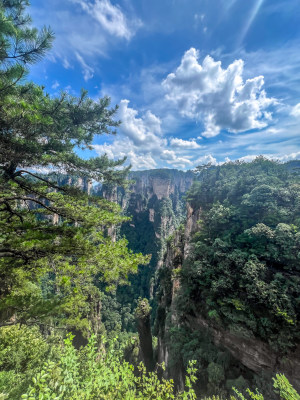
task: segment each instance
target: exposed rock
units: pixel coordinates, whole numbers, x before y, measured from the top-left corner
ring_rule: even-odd
[[[238,336],[219,327],[217,328],[213,326],[200,315],[194,317],[186,315],[187,320],[190,326],[194,330],[208,330],[212,336],[216,345],[226,348],[231,354],[245,366],[256,373],[268,371],[274,373],[282,373],[286,376],[297,391],[300,391],[300,347],[299,345],[296,351],[283,358],[272,349],[265,343],[257,339]]]
[[[140,299],[136,308],[135,313],[137,321],[137,325],[139,336],[140,342],[140,346],[141,358],[145,365],[148,371],[152,371],[154,367],[154,362],[152,342],[151,326],[150,319],[150,315],[151,309],[147,299]]]
[[[191,171],[186,172],[170,169],[162,169],[160,170],[137,171],[129,173],[129,180],[134,182],[125,190],[119,187],[105,186],[105,185],[95,188],[96,193],[104,197],[110,201],[116,202],[122,207],[124,214],[131,216],[131,221],[124,224],[121,228],[121,235],[125,235],[129,241],[129,246],[133,246],[133,250],[142,252],[145,254],[152,254],[152,259],[150,263],[150,268],[146,267],[141,272],[147,274],[146,280],[149,284],[147,293],[142,293],[143,297],[150,298],[152,289],[150,286],[150,280],[154,275],[160,260],[165,250],[165,241],[175,230],[185,218],[185,201],[183,197],[185,193],[190,187],[196,175]],[[117,231],[110,229],[109,233],[114,239]],[[145,289],[145,276],[141,285]],[[136,291],[140,293],[140,286]]]
[[[149,220],[150,222],[154,222],[155,213],[154,209],[150,208],[149,211]]]
[[[160,286],[163,290],[163,295],[160,300],[160,306],[164,316],[160,322],[158,328],[158,362],[160,365],[163,361],[167,367],[162,375],[166,378],[173,378],[177,389],[182,391],[184,388],[184,379],[185,373],[183,365],[181,362],[170,365],[170,353],[166,337],[171,324],[175,326],[180,324],[178,319],[175,302],[176,295],[180,287],[180,281],[178,277],[172,275],[175,270],[179,270],[182,266],[184,250],[184,241],[185,233],[181,231],[175,231],[173,239],[168,245],[163,262],[163,265],[170,271],[171,277],[171,281],[169,284]],[[166,318],[168,314],[170,318]]]
[[[177,170],[167,169],[163,169],[159,170],[137,171],[129,173],[129,179],[136,182],[131,186],[130,190],[135,193],[149,200],[151,197],[156,196],[158,200],[169,197],[177,192],[184,193],[190,188],[195,176],[193,172],[189,171],[185,172]]]
[[[187,212],[187,216],[185,228],[184,239],[184,258],[187,258],[190,253],[191,247],[190,240],[192,236],[199,228],[198,221],[200,217],[202,211],[198,209],[194,210],[191,205],[188,203],[186,204]]]

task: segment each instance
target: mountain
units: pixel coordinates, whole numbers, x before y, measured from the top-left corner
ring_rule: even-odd
[[[233,163],[204,170],[187,194],[187,216],[184,227],[176,230],[167,247],[159,273],[157,296],[158,304],[154,334],[158,336],[158,363],[164,362],[167,367],[163,376],[174,378],[178,388],[183,389],[185,370],[190,359],[197,359],[198,375],[198,391],[201,396],[216,393],[222,396],[228,395],[227,390],[233,386],[241,390],[246,387],[259,387],[271,400],[276,398],[266,383],[278,372],[284,373],[296,389],[300,389],[299,283],[300,263],[299,255],[300,193],[298,161],[282,165],[260,158],[249,164]]]
[[[215,393],[226,395],[232,386],[242,389],[254,385],[273,397],[270,387],[265,385],[278,370],[285,374],[294,386],[299,390],[300,350],[297,329],[297,317],[293,309],[297,296],[291,289],[298,279],[294,271],[300,266],[295,252],[298,245],[297,236],[289,236],[289,229],[296,235],[300,219],[297,203],[299,192],[297,188],[300,162],[295,161],[280,165],[260,158],[251,164],[239,163],[229,163],[223,166],[212,166],[197,173],[163,169],[131,172],[129,176],[130,183],[127,189],[113,186],[97,186],[89,190],[119,204],[124,214],[130,216],[130,220],[117,229],[112,229],[109,234],[116,237],[125,236],[132,251],[152,255],[149,265],[139,267],[138,273],[129,277],[130,286],[119,287],[114,294],[103,294],[101,314],[107,332],[112,336],[124,332],[137,332],[134,313],[139,298],[147,298],[152,308],[152,331],[158,342],[156,352],[157,362],[167,365],[163,376],[174,379],[178,388],[183,389],[185,370],[189,360],[198,359],[198,389],[200,396]],[[263,229],[264,235],[271,230],[268,239],[259,232],[259,240],[271,247],[266,250],[253,239],[245,239],[245,231]],[[245,295],[252,284],[243,282],[243,275],[259,286],[250,289],[259,292],[261,286],[265,292],[260,295],[248,294],[254,298],[248,301]],[[209,282],[204,287],[199,269],[205,260],[204,269],[209,276]],[[254,268],[262,268],[258,278],[253,278],[249,265],[254,259]],[[268,309],[266,298],[274,297],[273,310]],[[280,247],[282,241],[288,246],[289,241],[296,240],[289,248]],[[243,265],[234,258],[239,257],[249,260]],[[215,257],[220,257],[219,264],[215,264]],[[204,261],[199,248],[203,248]],[[269,244],[271,236],[275,241]],[[285,239],[279,239],[283,235],[287,235]],[[214,291],[219,295],[214,298]],[[243,274],[238,269],[243,268]]]
[[[135,171],[130,173],[128,179],[132,182],[127,189],[111,186],[102,186],[95,188],[95,192],[109,200],[116,202],[122,207],[124,214],[131,217],[130,221],[122,225],[119,231],[110,232],[114,235],[125,236],[128,241],[129,248],[135,252],[140,252],[144,254],[151,254],[151,260],[149,265],[139,267],[138,273],[129,277],[130,286],[119,287],[116,294],[116,301],[113,313],[117,314],[121,308],[128,310],[125,317],[121,319],[122,329],[128,331],[135,331],[135,321],[133,314],[139,297],[150,299],[152,310],[152,321],[154,320],[157,306],[155,296],[157,272],[162,264],[163,255],[166,249],[167,240],[184,221],[186,213],[186,203],[184,197],[196,177],[195,173],[191,171],[186,172],[173,169],[153,169],[155,170]],[[107,316],[113,312],[107,304],[105,311],[104,321],[111,319]]]

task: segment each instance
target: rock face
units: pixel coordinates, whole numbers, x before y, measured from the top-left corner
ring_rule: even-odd
[[[153,354],[152,337],[151,328],[150,313],[151,309],[147,300],[145,299],[140,299],[136,308],[135,313],[136,318],[140,344],[140,351],[141,359],[144,363],[146,367],[147,371],[153,371],[155,364]]]
[[[126,215],[131,216],[131,220],[123,224],[119,231],[114,233],[127,238],[129,247],[135,252],[152,255],[149,266],[140,266],[138,274],[129,277],[131,285],[123,288],[119,288],[117,292],[117,301],[129,310],[132,315],[139,297],[146,298],[150,301],[153,311],[152,322],[156,308],[155,292],[156,288],[156,275],[162,264],[162,258],[166,248],[166,241],[184,221],[186,214],[185,201],[184,196],[195,178],[195,174],[190,171],[185,172],[171,169],[162,169],[158,170],[152,170],[131,172],[128,179],[132,182],[126,190],[118,187],[97,186],[93,192],[119,204]],[[129,324],[121,326],[123,330],[135,330],[136,327]]]
[[[235,358],[250,370],[258,374],[265,372],[270,372],[273,376],[277,373],[283,373],[288,379],[297,391],[300,391],[300,345],[296,350],[296,351],[283,358],[278,354],[277,354],[265,343],[257,339],[247,338],[241,337],[220,328],[215,327],[199,315],[195,316],[197,317],[187,316],[187,322],[193,330],[206,330],[213,338],[214,343],[227,349],[231,354]]]
[[[198,209],[194,210],[188,202],[186,205],[187,213],[187,215],[184,233],[184,249],[183,254],[184,258],[187,258],[190,252],[191,248],[190,239],[194,233],[198,230],[199,226],[198,225],[198,221],[200,217],[202,211]]]
[[[131,221],[122,225],[120,232],[121,236],[125,235],[129,243],[129,247],[134,251],[153,255],[149,266],[141,267],[139,277],[139,283],[135,283],[138,295],[144,297],[151,298],[153,291],[153,279],[156,269],[159,268],[161,258],[166,248],[165,241],[178,227],[183,221],[186,216],[184,195],[191,185],[196,175],[190,171],[185,172],[171,169],[156,169],[158,170],[136,171],[130,173],[128,178],[132,182],[127,189],[103,186],[98,188],[98,193],[107,199],[118,203],[122,208],[125,214],[131,216]]]
[[[194,173],[190,171],[186,172],[170,169],[160,169],[156,170],[138,171],[129,173],[129,179],[136,181],[135,182],[130,189],[136,194],[140,195],[148,200],[155,195],[159,201],[164,198],[168,198],[177,193],[185,193],[190,187],[195,177]]]
[[[165,274],[159,283],[161,291],[159,298],[159,302],[157,316],[157,320],[158,354],[158,364],[165,363],[166,368],[163,374],[165,378],[173,378],[176,387],[179,391],[184,389],[184,377],[185,373],[183,364],[180,362],[173,363],[170,358],[170,352],[168,336],[169,329],[173,326],[179,326],[180,322],[177,313],[175,300],[181,282],[174,272],[179,270],[182,266],[184,258],[186,243],[185,237],[195,229],[196,225],[195,221],[196,219],[192,209],[188,208],[186,228],[176,231],[172,242],[168,243],[166,252],[164,258],[163,263],[165,270]],[[190,247],[186,247],[188,252]]]

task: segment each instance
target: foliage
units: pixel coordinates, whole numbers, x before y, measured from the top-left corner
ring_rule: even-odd
[[[151,312],[151,308],[147,299],[145,297],[144,299],[140,298],[139,298],[137,307],[135,311],[135,314],[137,318],[142,320],[147,319],[148,319]]]
[[[296,391],[290,384],[286,377],[284,375],[280,374],[276,374],[276,378],[273,378],[274,383],[274,387],[282,399],[286,400],[300,400],[300,396]]]
[[[287,351],[295,346],[299,341],[299,307],[300,235],[300,186],[299,175],[289,171],[286,166],[262,158],[258,158],[251,163],[231,163],[203,170],[201,180],[193,185],[187,197],[193,208],[201,208],[201,218],[198,231],[193,240],[193,251],[183,267],[181,275],[182,288],[177,302],[182,314],[199,311],[214,324],[220,325],[239,335],[250,337],[259,337],[270,344],[277,351]]]
[[[97,350],[95,336],[91,337],[87,346],[78,351],[72,345],[72,336],[68,335],[65,344],[58,362],[46,362],[43,368],[33,379],[33,383],[20,398],[29,400],[40,399],[63,399],[67,400],[120,399],[158,399],[162,400],[169,399],[196,399],[191,383],[195,381],[195,370],[192,362],[189,368],[186,382],[187,386],[186,392],[175,395],[173,381],[164,379],[159,380],[156,373],[147,374],[145,367],[141,364],[135,374],[132,365],[122,360],[122,351],[117,349],[115,341],[110,342],[106,349],[103,345]]]
[[[119,341],[115,339],[106,343],[103,339],[99,348],[95,336],[91,337],[87,345],[78,350],[73,347],[71,334],[67,335],[63,345],[57,343],[52,345],[50,353],[45,350],[48,346],[35,329],[21,328],[22,333],[16,336],[27,341],[27,352],[22,353],[23,364],[21,368],[11,371],[11,386],[18,386],[18,374],[28,374],[29,379],[23,381],[23,385],[19,385],[19,391],[8,391],[9,385],[0,387],[2,399],[46,400],[50,399],[79,400],[123,400],[148,400],[164,400],[171,399],[191,400],[197,398],[193,388],[196,378],[195,362],[191,361],[187,367],[186,390],[180,393],[175,393],[173,380],[158,378],[157,372],[147,373],[142,363],[136,370],[127,362],[123,358],[124,347],[120,346]],[[283,375],[277,375],[274,379],[274,387],[282,400],[299,400],[299,396]],[[230,396],[230,400],[248,400],[252,399],[263,400],[264,396],[257,391],[253,392],[248,389],[245,396],[235,388],[235,394]],[[0,350],[1,361],[5,350],[17,354],[23,345],[21,344],[18,350],[14,350],[17,340],[10,346],[7,340]],[[9,327],[4,330],[13,341],[13,335],[17,333],[16,327]],[[214,395],[207,400],[217,400],[222,398]],[[42,350],[37,348],[37,344],[41,346]]]
[[[24,75],[28,63],[35,62],[51,45],[52,33],[45,29],[40,32],[30,26],[30,18],[25,15],[26,0],[2,1],[0,7],[1,24],[0,86],[1,92],[0,129],[0,274],[2,282],[0,293],[0,324],[29,323],[45,321],[53,323],[52,317],[59,315],[65,324],[87,330],[89,323],[87,317],[91,311],[90,299],[101,296],[95,285],[98,279],[107,283],[108,289],[127,282],[128,274],[136,271],[139,264],[148,263],[148,258],[128,251],[125,238],[115,242],[105,233],[108,228],[127,220],[120,215],[120,208],[115,204],[89,194],[89,186],[93,180],[119,184],[123,183],[129,168],[116,169],[124,160],[112,161],[105,156],[87,159],[79,158],[77,149],[91,150],[94,135],[114,133],[114,129],[120,122],[113,119],[116,108],[109,109],[109,99],[105,97],[96,102],[89,98],[86,91],[82,91],[79,99],[63,92],[59,97],[51,97],[40,87],[32,83],[18,83],[20,77]],[[53,172],[45,176],[38,172],[41,168]]]
[[[237,363],[230,354],[223,349],[216,346],[213,342],[212,338],[209,333],[201,330],[193,331],[184,325],[180,326],[170,326],[166,338],[170,355],[169,367],[174,368],[183,365],[186,369],[190,360],[194,360],[197,371],[196,375],[197,379],[197,383],[196,387],[198,395],[218,395],[223,398],[230,391],[232,386],[236,386],[241,391],[250,384],[250,379],[247,380],[243,378],[243,374],[247,378],[252,377],[246,371],[238,367]]]
[[[276,374],[276,376],[273,380],[274,391],[278,394],[280,399],[287,400],[299,400],[300,396],[292,386],[284,375],[280,374]],[[254,393],[249,389],[246,390],[247,395],[245,396],[233,387],[233,389],[237,397],[231,396],[231,400],[238,400],[236,399],[245,400],[249,399],[254,400],[264,400],[264,395],[260,393],[257,389]]]
[[[0,393],[6,393],[10,399],[18,399],[30,384],[34,375],[37,374],[42,364],[48,359],[56,359],[58,356],[58,349],[59,337],[53,335],[49,336],[47,342],[43,337],[41,333],[37,327],[31,327],[14,325],[16,326],[5,327],[1,328],[0,333]]]

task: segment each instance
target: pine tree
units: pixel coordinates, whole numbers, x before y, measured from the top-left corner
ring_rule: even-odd
[[[120,207],[88,193],[80,182],[96,181],[118,184],[123,184],[129,168],[117,169],[125,160],[111,161],[106,156],[84,159],[78,156],[77,149],[91,150],[94,136],[103,133],[112,134],[120,122],[113,119],[117,108],[109,108],[109,98],[105,97],[96,102],[89,98],[85,90],[78,99],[66,93],[54,98],[45,93],[43,88],[33,83],[24,82],[28,64],[35,62],[50,48],[53,37],[50,29],[37,30],[31,27],[30,17],[25,15],[27,0],[8,0],[0,2],[0,220],[0,325],[8,325],[18,323],[36,324],[53,322],[53,317],[60,317],[64,323],[88,328],[88,318],[93,308],[91,301],[98,302],[97,280],[103,280],[109,287],[126,281],[128,273],[136,271],[138,265],[148,260],[140,254],[134,255],[127,248],[126,240],[113,241],[106,233],[108,227],[122,222],[125,218],[120,215]],[[40,171],[47,171],[46,175]]]

